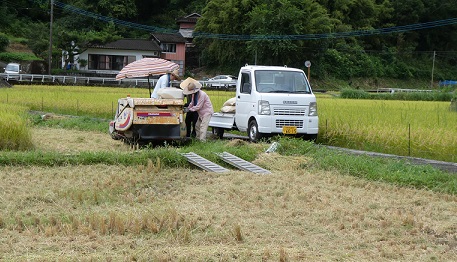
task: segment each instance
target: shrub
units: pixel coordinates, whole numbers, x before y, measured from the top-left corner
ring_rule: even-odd
[[[40,60],[41,62],[41,59],[32,54],[28,53],[15,53],[5,52],[1,52],[0,55],[0,61],[3,61],[7,63],[15,61],[29,61]]]
[[[346,89],[342,89],[341,93],[341,97],[343,98],[350,99],[368,99],[370,98],[370,94],[368,92],[361,90],[352,89],[348,88],[344,88]]]
[[[9,44],[9,40],[7,36],[5,34],[1,33],[0,34],[0,52],[4,52],[5,51]]]

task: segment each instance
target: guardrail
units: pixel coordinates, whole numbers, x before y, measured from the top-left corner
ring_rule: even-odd
[[[409,89],[395,88],[379,88],[375,90],[371,90],[367,92],[378,93],[387,93],[404,92],[433,92],[433,90],[414,89]]]
[[[123,86],[148,87],[148,78],[126,78],[121,80],[117,80],[113,77],[90,77],[80,76],[58,75],[49,75],[27,74],[16,74],[0,73],[0,78],[6,81],[10,84],[20,83],[23,84],[47,84],[70,85],[88,85],[111,86]],[[229,82],[221,82],[200,80],[199,82],[208,89],[222,89],[227,90],[234,87],[237,83],[235,81]],[[158,80],[158,79],[150,79],[149,82],[153,88]],[[178,81],[173,81],[174,86],[177,85]]]
[[[117,80],[111,77],[89,77],[79,76],[57,75],[48,75],[26,74],[15,74],[1,73],[0,76],[1,78],[10,83],[39,83],[48,84],[77,85],[107,85],[111,86],[116,85],[126,85],[143,86],[147,87],[149,81],[145,78],[137,78]],[[158,79],[150,79],[151,85],[155,85]]]

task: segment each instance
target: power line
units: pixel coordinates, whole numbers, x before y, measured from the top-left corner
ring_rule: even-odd
[[[176,33],[178,30],[167,29],[153,26],[149,26],[130,22],[110,17],[105,16],[91,12],[63,3],[57,1],[53,1],[55,6],[67,11],[92,18],[102,21],[107,22],[111,22],[115,24],[131,28],[143,30],[153,32],[161,32]]]
[[[387,34],[399,33],[411,31],[421,30],[457,24],[457,18],[452,18],[450,19],[441,20],[430,22],[420,23],[408,25],[376,29],[368,30],[360,30],[344,32],[321,34],[310,34],[288,35],[251,35],[229,34],[219,34],[200,32],[193,32],[194,37],[213,39],[246,41],[253,40],[268,40],[272,41],[279,40],[308,40],[331,39],[354,37],[369,36]],[[54,5],[67,11],[106,22],[111,22],[121,26],[153,32],[176,33],[176,30],[157,27],[139,24],[101,15],[91,12],[63,3],[54,0]]]

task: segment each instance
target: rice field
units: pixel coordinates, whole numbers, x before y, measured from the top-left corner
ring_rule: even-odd
[[[15,85],[14,88],[8,88],[0,89],[0,103],[20,105],[33,110],[73,115],[98,117],[109,119],[113,118],[118,99],[129,95],[132,97],[149,97],[149,92],[147,88],[127,88],[72,86],[57,86],[35,85]],[[234,92],[225,92],[207,91],[211,96],[216,109],[226,101],[227,94],[229,98],[234,96]]]
[[[450,102],[392,101],[338,99],[340,98],[318,95],[319,119],[320,117],[318,143],[363,150],[457,162],[457,113],[449,110]],[[13,88],[6,88],[0,89],[0,103],[18,105],[34,110],[64,114],[89,116],[108,119],[112,119],[117,105],[117,100],[128,95],[132,97],[149,97],[148,89],[142,88],[118,88],[71,86],[18,85]],[[214,110],[218,111],[226,100],[235,96],[234,92],[206,90],[213,103]]]
[[[453,162],[457,162],[457,113],[449,110],[450,102],[397,101],[361,100],[341,99],[324,97],[318,99],[320,127],[319,140],[322,143],[337,146],[392,154],[434,159]]]
[[[15,105],[1,104],[0,102],[0,150],[22,150],[31,149],[33,146],[32,142],[30,129],[28,127],[27,118],[24,116],[28,108],[21,106]]]

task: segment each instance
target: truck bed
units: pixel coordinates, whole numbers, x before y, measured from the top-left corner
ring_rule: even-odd
[[[229,113],[215,112],[217,113],[213,113],[209,123],[209,127],[216,127],[226,129],[231,129],[234,127],[235,119],[235,113]]]

